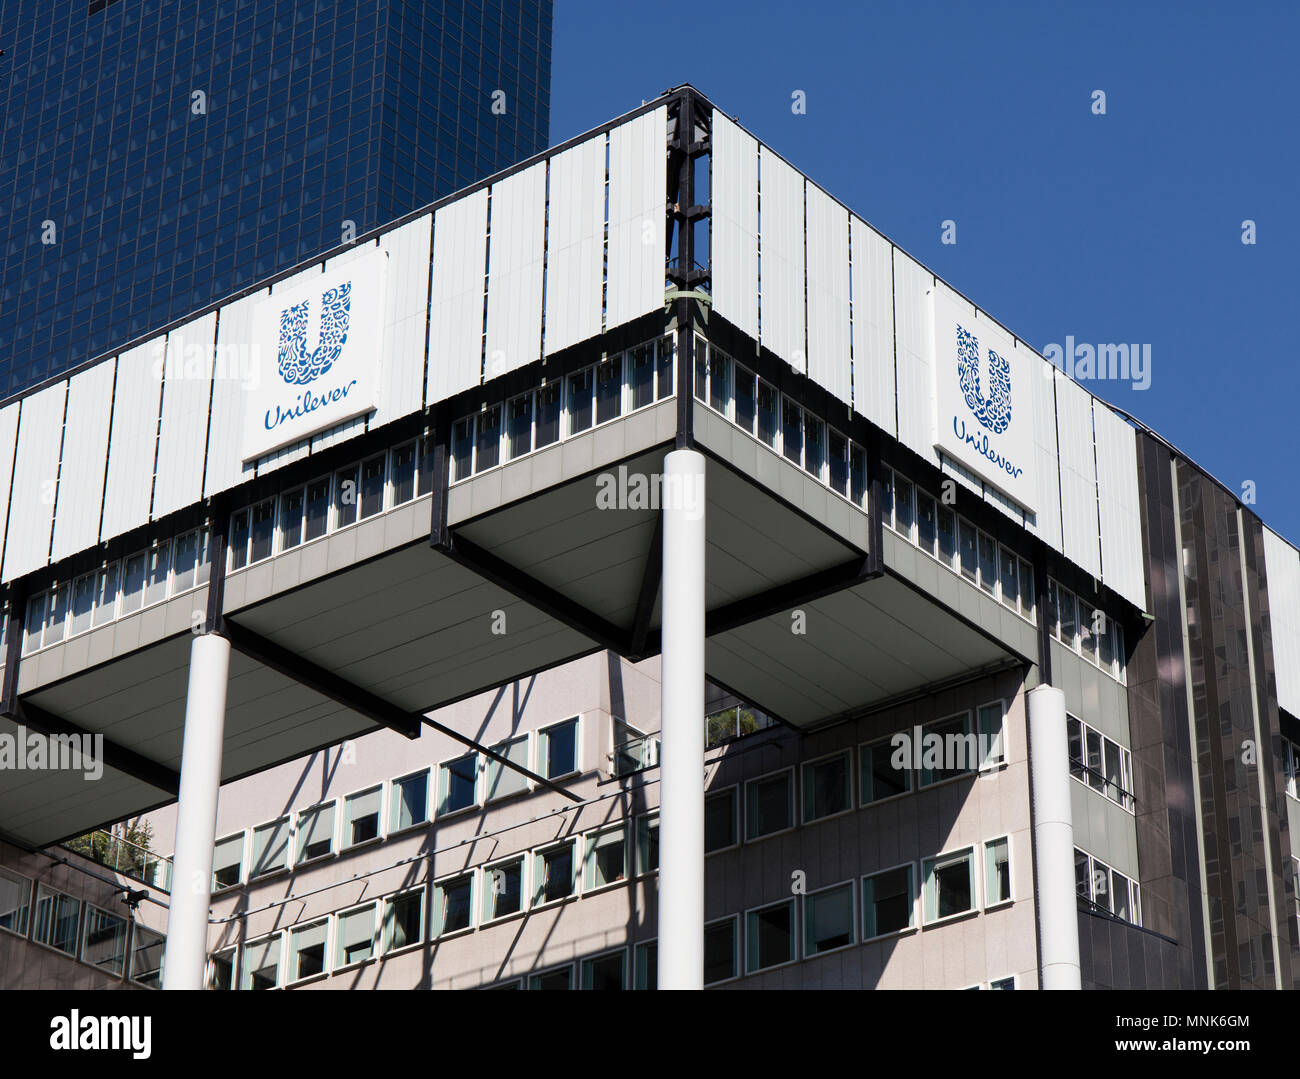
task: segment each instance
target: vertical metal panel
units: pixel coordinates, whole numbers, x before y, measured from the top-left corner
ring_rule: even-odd
[[[148,522],[153,484],[160,398],[160,373],[165,350],[165,337],[159,337],[119,355],[109,447],[108,466],[100,539],[105,540]]]
[[[17,437],[19,415],[21,406],[19,402],[15,402],[0,410],[0,558],[2,558],[3,542],[7,529],[13,477],[12,473]]]
[[[1057,407],[1057,424],[1061,485],[1063,554],[1097,579],[1101,576],[1093,420],[1091,395],[1059,371],[1055,371]]]
[[[849,280],[849,238],[847,210],[809,182],[806,186],[807,264],[808,373],[810,378],[847,404],[851,404]]]
[[[1016,341],[1016,348],[1022,355],[1019,362],[1020,369],[1033,372],[1030,380],[1034,417],[1034,458],[1037,487],[1036,512],[1027,517],[1026,528],[1055,550],[1062,551],[1060,493],[1060,468],[1058,459],[1055,390],[1055,368],[1021,341]]]
[[[58,560],[98,544],[116,363],[114,358],[74,375],[70,378],[51,558]],[[199,429],[200,438],[206,425],[205,421]]]
[[[540,358],[545,230],[546,164],[541,162],[492,185],[491,204],[486,343],[486,376],[490,379],[528,364]]]
[[[805,352],[804,195],[804,179],[801,175],[765,147],[760,147],[760,321],[761,343],[801,372],[808,371]]]
[[[155,519],[201,500],[216,326],[216,313],[212,312],[188,323],[169,334],[167,341],[155,487],[151,516]]]
[[[1293,715],[1300,715],[1300,553],[1280,536],[1264,528],[1265,564],[1273,656],[1276,679],[1276,696],[1279,707]]]
[[[387,299],[385,307],[384,356],[376,410],[369,421],[371,427],[417,412],[423,406],[424,376],[428,322],[430,271],[432,248],[432,214],[426,214],[381,237],[379,247],[388,254],[388,271],[386,277]],[[313,441],[313,452],[319,447]]]
[[[597,136],[552,157],[550,166],[544,349],[547,355],[594,336],[601,331],[605,201],[605,135]]]
[[[933,323],[931,292],[936,287],[933,274],[896,247],[893,252],[898,430],[897,439],[928,461],[938,464],[938,456],[934,448]]]
[[[858,218],[851,216],[852,284],[853,407],[888,434],[896,436],[893,306],[893,287],[891,265],[891,244]]]
[[[488,194],[486,188],[439,208],[435,213],[432,270],[432,293],[429,336],[428,374],[425,398],[430,404],[481,383],[484,285]]]
[[[620,325],[663,306],[665,278],[665,239],[667,110],[666,105],[611,130],[610,139],[608,274],[606,328]]]
[[[1102,574],[1104,583],[1142,609],[1146,610],[1146,593],[1142,554],[1136,435],[1132,427],[1103,403],[1093,399],[1093,406],[1099,505]]]
[[[3,580],[9,581],[47,565],[50,550],[68,382],[64,381],[23,399],[20,417],[10,508],[9,526],[3,564]]]
[[[711,150],[711,278],[714,310],[756,341],[758,337],[758,142],[716,109],[712,119]]]
[[[267,297],[269,291],[261,290],[220,308],[217,329],[217,346],[208,434],[208,447],[203,493],[205,498],[229,489],[254,475],[254,467],[242,462],[243,418],[247,392],[254,380],[260,378],[259,346],[253,339],[256,306]]]

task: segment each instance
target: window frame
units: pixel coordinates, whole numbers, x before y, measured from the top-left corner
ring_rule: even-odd
[[[981,891],[982,910],[986,912],[1002,909],[1016,903],[1015,875],[1015,866],[1011,833],[984,840],[980,845],[983,876]],[[1007,882],[1008,894],[1006,898],[992,899],[990,893],[990,848],[1003,842],[1006,846]]]
[[[795,896],[789,898],[744,909],[745,940],[744,945],[744,969],[746,976],[764,973],[792,965],[800,961],[800,948],[801,922],[796,906]],[[751,954],[757,955],[758,940],[753,941],[755,952],[751,953],[751,937],[753,933],[750,918],[779,907],[785,907],[789,910],[790,936],[790,957],[778,963],[763,966],[751,964]]]
[[[855,763],[853,748],[850,746],[800,762],[800,823],[806,825],[835,818],[851,812],[855,809],[854,787]],[[845,804],[843,808],[819,815],[811,815],[810,798],[813,787],[808,778],[808,769],[821,765],[837,758],[845,758]]]
[[[366,903],[359,904],[335,912],[331,919],[336,923],[332,926],[333,950],[333,962],[330,973],[336,974],[359,968],[376,960],[378,954],[380,921],[377,909],[378,900],[372,900]],[[370,953],[361,959],[346,960],[343,951],[345,944],[342,924],[344,920],[368,909],[371,913]]]
[[[429,932],[431,941],[449,939],[474,932],[479,926],[475,911],[477,870],[471,866],[437,877],[431,883],[431,897],[429,907]],[[443,928],[447,912],[446,893],[448,886],[463,884],[469,888],[467,903],[468,919],[466,926],[448,930]]]
[[[921,859],[922,928],[947,924],[979,914],[982,910],[979,874],[977,844],[968,844]],[[935,871],[956,864],[960,859],[967,863],[971,906],[966,909],[946,915],[939,916],[936,896],[935,915],[930,917],[930,880]]]
[[[855,947],[859,943],[858,920],[859,916],[857,894],[853,877],[840,882],[804,893],[800,905],[801,957],[806,960],[834,953]],[[847,943],[814,951],[810,949],[810,901],[821,895],[842,890],[847,888],[849,897],[849,939]]]
[[[338,834],[336,842],[336,852],[340,853],[360,849],[383,841],[386,837],[384,825],[385,811],[385,783],[379,782],[345,794],[338,800],[341,804],[341,810],[338,814]],[[361,798],[374,793],[378,793],[378,807],[376,811],[376,831],[374,836],[355,842],[349,842],[352,830],[352,826],[355,822],[352,811],[354,803]]]
[[[529,870],[531,859],[531,851],[525,850],[485,864],[479,869],[482,880],[480,888],[480,927],[484,927],[515,918],[524,916],[530,909],[531,891],[531,880]],[[519,906],[517,910],[500,914],[490,913],[487,907],[488,900],[498,893],[487,885],[495,870],[519,863]]]
[[[755,843],[790,832],[798,826],[799,801],[796,786],[795,765],[789,765],[745,780],[744,843]],[[788,822],[785,827],[760,834],[751,833],[750,821],[751,815],[750,789],[761,783],[768,782],[782,775],[787,776],[788,790]]]
[[[861,943],[865,944],[894,937],[899,937],[919,931],[922,921],[920,908],[921,892],[917,861],[909,861],[885,867],[860,875],[858,879],[860,900],[859,908]],[[868,935],[865,922],[868,908],[866,883],[886,874],[895,872],[901,869],[907,869],[910,916],[908,925],[898,929],[893,929]],[[872,906],[874,912],[874,886]]]

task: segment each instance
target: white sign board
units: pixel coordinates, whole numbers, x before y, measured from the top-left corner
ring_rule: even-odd
[[[1025,350],[1015,349],[1013,338],[990,320],[974,317],[973,311],[940,289],[933,296],[934,338],[934,445],[946,456],[973,472],[1025,509],[1035,511],[1034,438],[1033,395],[1028,381],[1032,375]]]
[[[254,355],[258,370],[246,402],[241,459],[248,461],[369,412],[376,408],[383,340],[386,252],[377,249],[325,274],[307,274],[259,304],[253,317]]]

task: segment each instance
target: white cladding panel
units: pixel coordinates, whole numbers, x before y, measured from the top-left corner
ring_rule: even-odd
[[[151,515],[154,520],[201,500],[216,329],[216,312],[211,312],[171,332],[167,341],[157,459],[157,470]]]
[[[1021,341],[1016,341],[1016,348],[1023,356],[1021,369],[1034,372],[1029,382],[1033,403],[1034,458],[1036,474],[1037,496],[1035,512],[1027,517],[1026,528],[1054,550],[1062,551],[1061,531],[1060,476],[1057,446],[1055,368]]]
[[[934,275],[899,249],[893,248],[897,386],[898,439],[924,459],[938,465],[939,461],[934,445],[934,388],[932,368],[933,349],[931,340],[933,325],[931,314]]]
[[[203,494],[205,498],[229,489],[254,475],[253,463],[245,465],[241,457],[245,405],[250,387],[260,376],[253,336],[254,313],[258,305],[268,294],[267,290],[260,290],[220,308],[218,313],[216,362],[214,366],[217,376],[211,389],[211,409],[208,424],[208,445]]]
[[[1280,536],[1264,528],[1265,567],[1278,707],[1293,715],[1300,716],[1300,553]]]
[[[488,194],[485,188],[437,209],[434,224],[428,367],[425,400],[431,404],[481,383],[482,366],[484,282]]]
[[[545,230],[546,165],[543,161],[492,185],[486,337],[486,377],[490,379],[526,365],[540,358]]]
[[[862,221],[851,215],[852,273],[853,408],[890,435],[896,435],[892,260],[892,245]]]
[[[552,157],[550,164],[549,195],[549,218],[547,242],[547,283],[545,303],[545,353],[549,355],[600,333],[602,320],[602,288],[604,249],[606,137],[602,133]]]
[[[48,564],[68,383],[64,381],[25,398],[22,403],[10,503],[10,518],[3,563],[3,579],[9,581]]]
[[[100,539],[105,540],[145,524],[149,519],[154,474],[161,386],[159,377],[166,339],[159,337],[119,355],[109,447],[108,465]]]
[[[712,216],[711,221],[711,271],[713,310],[754,339],[758,338],[758,142],[715,109],[712,122],[711,171]]]
[[[775,154],[760,147],[761,343],[800,372],[807,373],[805,350],[804,178]]]
[[[116,360],[109,360],[73,375],[69,381],[67,408],[51,558],[58,560],[94,546],[99,542],[99,525],[103,496]],[[200,438],[206,426],[205,421],[200,429]]]
[[[369,419],[371,428],[421,410],[423,402],[428,315],[432,232],[432,214],[426,214],[380,237],[379,247],[388,255],[384,316],[383,357],[375,411]],[[320,448],[314,438],[313,451]]]
[[[1055,371],[1057,407],[1057,424],[1061,483],[1063,554],[1096,578],[1101,576],[1094,438],[1091,395],[1059,371]]]
[[[851,404],[849,280],[849,223],[847,210],[810,182],[806,185],[807,261],[808,376],[846,404]]]
[[[1104,583],[1143,610],[1147,609],[1141,538],[1140,509],[1137,463],[1136,434],[1132,427],[1103,403],[1094,399],[1093,403],[1099,507],[1102,572]]]
[[[666,164],[667,112],[666,105],[610,130],[608,269],[606,328],[618,326],[663,307],[665,286]]]
[[[21,406],[20,402],[15,402],[0,410],[0,544],[2,544],[7,529],[12,485],[12,470],[17,439],[18,420]]]

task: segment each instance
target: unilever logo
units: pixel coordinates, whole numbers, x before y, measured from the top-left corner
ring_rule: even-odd
[[[352,281],[348,281],[336,287],[325,290],[321,297],[321,317],[318,346],[309,353],[306,348],[307,330],[311,313],[311,301],[306,299],[281,311],[277,360],[280,376],[287,385],[306,387],[326,375],[339,358],[348,339],[351,310]],[[326,405],[343,400],[357,383],[352,379],[345,384],[341,383],[318,394],[306,389],[290,402],[279,404],[267,410],[264,422],[267,430],[272,431],[287,421],[300,418]]]
[[[981,391],[979,365],[979,342],[975,336],[957,323],[957,372],[959,384],[966,403],[980,424],[995,435],[1004,433],[1010,425],[1012,414],[1010,362],[989,348],[990,382],[988,398]],[[956,437],[1012,476],[1018,478],[1025,471],[991,448],[988,432],[968,431],[964,420],[954,415],[953,424]]]

